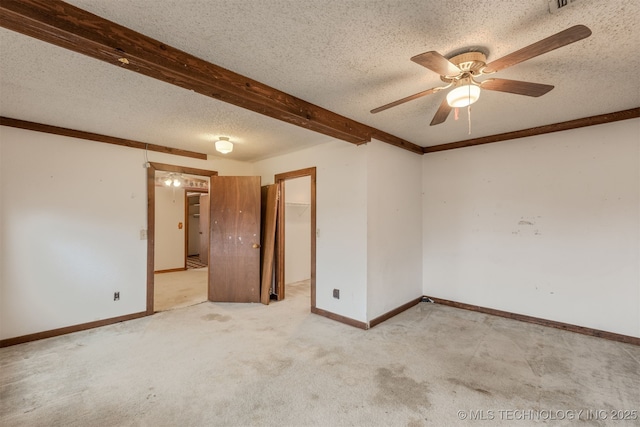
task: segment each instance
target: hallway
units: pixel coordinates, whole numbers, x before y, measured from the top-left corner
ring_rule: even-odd
[[[154,295],[154,311],[159,312],[179,308],[187,307],[207,301],[207,279],[208,267],[192,269],[181,271],[155,274]]]

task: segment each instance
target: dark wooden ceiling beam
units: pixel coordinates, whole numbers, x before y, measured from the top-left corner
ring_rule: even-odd
[[[423,147],[407,141],[398,137],[376,129],[372,129],[371,137],[388,144],[393,145],[418,154],[423,154]]]
[[[566,130],[618,121],[640,117],[640,108],[634,108],[617,112],[599,115],[532,128],[511,132],[482,137],[450,143],[426,147],[422,148],[424,153],[430,153],[473,146],[486,144],[510,140]]]
[[[0,125],[5,126],[34,131],[88,140],[117,145],[151,151],[198,159],[207,160],[207,154],[141,142],[137,141],[77,130],[37,123],[5,117],[0,117]]]
[[[28,0],[14,1],[0,0],[0,26],[56,45],[145,75],[255,112],[355,144],[370,142],[372,134],[376,133],[381,141],[422,154],[422,147],[380,131],[218,66],[69,4],[56,0]]]

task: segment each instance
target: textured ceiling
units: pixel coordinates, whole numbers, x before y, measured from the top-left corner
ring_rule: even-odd
[[[422,146],[428,146],[523,129],[632,108],[640,106],[640,83],[635,74],[640,67],[640,3],[635,0],[604,1],[578,0],[556,14],[550,14],[548,0],[437,1],[411,0],[232,0],[70,0],[72,4],[213,63],[350,118]],[[211,141],[217,136],[229,136],[236,145],[229,158],[252,161],[329,141],[329,137],[281,122],[4,29],[0,29],[0,115],[217,155]],[[441,84],[437,74],[410,61],[410,57],[433,49],[444,55],[477,46],[489,51],[489,62],[576,24],[589,26],[593,36],[496,73],[496,77],[556,85],[554,90],[539,98],[485,91],[472,107],[471,132],[469,136],[466,110],[460,112],[460,120],[449,119],[439,126],[428,126],[445,93],[429,95],[372,116],[370,109]]]

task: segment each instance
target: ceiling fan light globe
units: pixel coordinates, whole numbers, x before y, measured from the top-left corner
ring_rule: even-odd
[[[448,93],[446,98],[449,105],[453,108],[458,108],[465,107],[474,103],[479,99],[480,93],[480,87],[475,85],[464,85],[455,88]]]

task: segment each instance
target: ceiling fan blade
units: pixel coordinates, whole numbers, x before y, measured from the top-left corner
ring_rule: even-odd
[[[437,52],[433,51],[429,51],[415,56],[410,60],[429,69],[443,76],[455,76],[461,73],[461,70],[454,64]]]
[[[444,87],[435,87],[415,94],[376,108],[370,111],[373,114],[377,113],[404,103],[424,96],[429,95],[442,89]]]
[[[540,55],[583,39],[591,35],[591,30],[587,27],[583,25],[576,25],[521,49],[487,64],[484,70],[485,73],[495,72],[517,64]]]
[[[437,125],[445,122],[452,108],[448,103],[446,97],[445,97],[441,103],[429,126]]]
[[[528,82],[504,79],[489,79],[481,82],[481,89],[504,92],[528,96],[537,97],[541,96],[552,90],[555,86],[551,85],[541,84]]]

